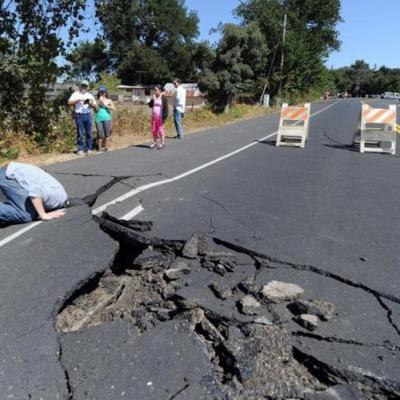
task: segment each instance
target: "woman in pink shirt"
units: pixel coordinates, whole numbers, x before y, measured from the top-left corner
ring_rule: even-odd
[[[154,88],[154,94],[152,99],[148,104],[151,109],[152,107],[152,113],[151,122],[152,128],[153,142],[150,148],[156,148],[161,149],[165,147],[165,123],[168,116],[168,102],[167,98],[163,95],[161,86],[157,84]]]

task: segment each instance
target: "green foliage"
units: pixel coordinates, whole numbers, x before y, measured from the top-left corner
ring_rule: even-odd
[[[267,82],[268,93],[277,94],[280,79],[282,79],[284,91],[287,97],[295,97],[299,95],[308,94],[313,88],[321,85],[325,72],[324,62],[329,53],[339,48],[338,32],[335,27],[340,20],[340,0],[246,0],[237,8],[236,13],[242,20],[242,24],[256,23],[259,27],[263,34],[265,42],[270,50],[268,57],[268,68],[271,72]],[[287,33],[284,47],[282,43],[282,22],[285,14],[287,14]],[[283,73],[280,72],[280,57],[283,50],[285,58]]]
[[[330,71],[335,84],[336,90],[340,92],[348,92],[354,95],[380,94],[386,91],[400,92],[400,69],[391,69],[383,66],[378,69],[369,67],[371,66],[363,60],[357,60],[349,67],[345,67]]]
[[[0,160],[3,159],[8,160],[17,159],[20,154],[20,149],[15,139],[15,135],[11,132],[10,131],[6,132],[3,132],[0,136]]]
[[[82,26],[82,13],[86,2],[82,0],[48,0],[44,1],[36,0],[13,0],[0,3],[0,30],[1,34],[0,49],[0,130],[12,129],[29,133],[40,132],[45,133],[50,132],[54,115],[53,105],[46,100],[46,87],[55,81],[62,72],[62,68],[57,65],[56,58],[65,54],[67,45],[59,34],[60,29],[67,27],[69,42],[78,35]]]
[[[203,62],[202,58],[207,50],[205,44],[198,44],[194,41],[198,34],[198,18],[196,14],[188,11],[183,0],[98,0],[97,5],[97,15],[103,27],[104,35],[108,45],[112,65],[124,83],[147,83],[164,82],[178,76],[185,80],[191,80],[197,75],[197,70]],[[193,63],[195,59],[199,64]]]
[[[204,70],[200,77],[199,82],[200,89],[205,92],[210,103],[217,109],[223,109],[227,112],[233,101],[239,97],[249,93],[253,93],[258,85],[258,81],[266,69],[266,60],[267,48],[262,34],[260,30],[255,24],[251,24],[244,26],[240,26],[233,24],[226,24],[221,29],[222,37],[215,52],[215,56],[209,67]]]
[[[99,74],[99,79],[96,83],[96,88],[100,86],[101,85],[105,86],[108,92],[114,92],[114,93],[119,91],[118,87],[121,83],[121,80],[116,75],[112,74],[108,74],[105,72]]]
[[[74,48],[70,54],[68,54],[67,59],[70,63],[70,67],[68,73],[70,77],[77,80],[88,79],[94,80],[99,79],[101,74],[109,70],[109,66],[110,62],[106,44],[104,40],[100,38],[96,38],[93,42],[86,41],[82,42]]]

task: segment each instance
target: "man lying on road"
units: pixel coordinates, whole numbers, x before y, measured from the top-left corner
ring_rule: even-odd
[[[46,220],[62,217],[65,213],[60,209],[65,207],[67,203],[67,194],[61,184],[54,178],[46,172],[37,167],[27,164],[12,162],[5,168],[0,168],[0,190],[6,198],[6,202],[0,202],[0,222],[9,224],[24,223],[37,219]]]

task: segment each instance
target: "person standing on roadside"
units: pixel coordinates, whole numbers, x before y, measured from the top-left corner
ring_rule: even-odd
[[[154,88],[154,94],[152,98],[148,104],[152,111],[151,123],[152,127],[153,143],[149,148],[156,148],[161,149],[165,147],[165,123],[169,113],[168,106],[168,101],[166,97],[162,92],[162,89],[160,85],[156,85]]]
[[[176,89],[173,100],[174,110],[174,122],[176,130],[177,135],[175,138],[179,139],[183,139],[184,135],[183,121],[186,105],[186,91],[182,84],[181,79],[175,79],[173,83]]]
[[[92,132],[93,128],[92,109],[98,107],[92,94],[88,91],[89,87],[89,83],[87,80],[83,80],[80,84],[79,90],[74,92],[68,100],[68,106],[74,106],[76,126],[77,128],[77,146],[78,148],[77,155],[84,155],[85,151],[89,156],[93,151],[93,141]],[[84,141],[84,135],[86,136]]]
[[[110,135],[111,131],[111,126],[112,120],[111,111],[115,110],[114,104],[109,97],[105,87],[100,85],[97,96],[98,102],[97,110],[95,119],[97,131],[97,139],[98,151],[107,152],[108,150],[107,144],[107,140]]]

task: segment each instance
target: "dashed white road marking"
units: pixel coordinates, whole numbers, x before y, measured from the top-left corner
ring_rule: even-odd
[[[147,184],[130,191],[123,195],[97,208],[92,211],[93,214],[98,214],[102,212],[110,206],[124,201],[140,193],[155,187],[178,181],[186,177],[196,173],[211,166],[242,152],[256,145],[261,142],[270,138],[277,134],[277,131],[266,136],[236,150],[209,162],[171,178]],[[40,225],[43,221],[38,221],[28,225],[0,241],[0,248],[27,232]],[[123,219],[130,219],[139,214],[143,209],[140,210],[139,206],[124,216]],[[312,114],[311,118],[327,110],[341,101],[339,100]]]
[[[144,209],[140,203],[137,207],[136,207],[131,211],[122,217],[120,218],[123,220],[129,221],[135,217],[143,211],[144,211]]]

